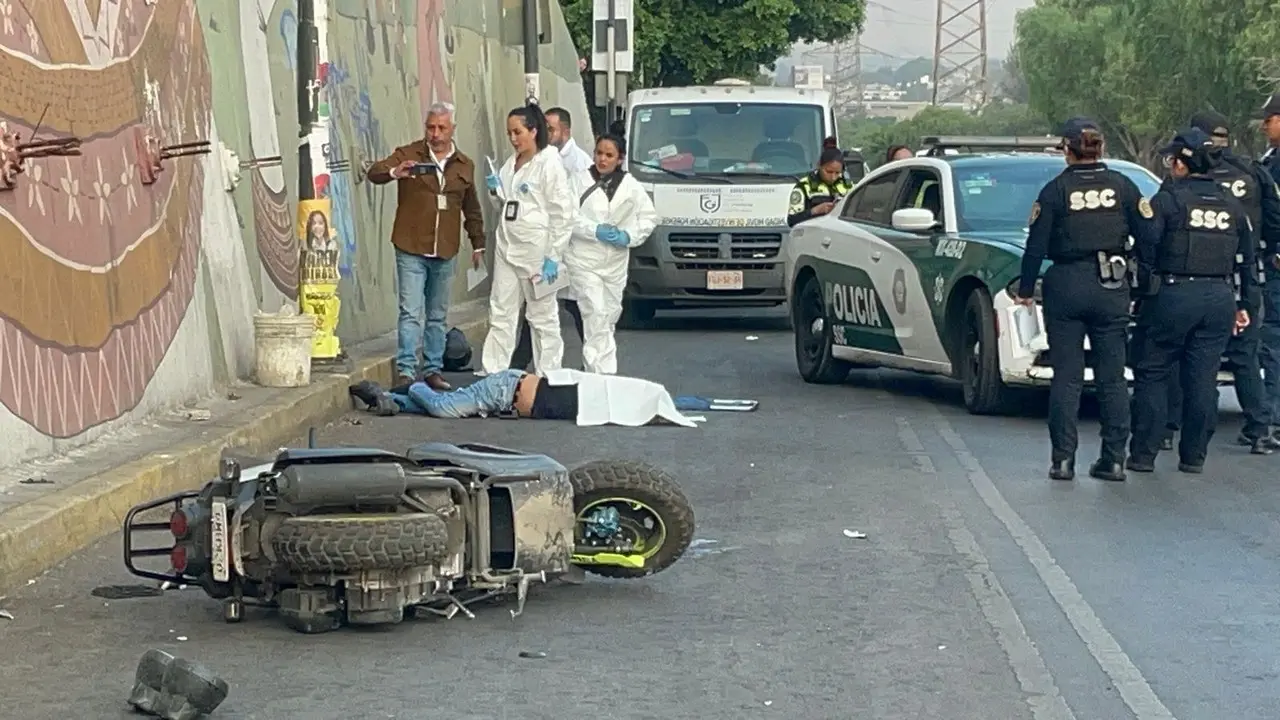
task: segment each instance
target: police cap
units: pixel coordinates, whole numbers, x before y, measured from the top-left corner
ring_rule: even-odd
[[[1226,117],[1217,111],[1209,110],[1194,114],[1189,121],[1189,126],[1210,135],[1214,145],[1227,145],[1230,134],[1229,125]]]
[[[1255,114],[1258,119],[1266,119],[1276,115],[1280,115],[1280,94],[1273,94],[1267,98],[1263,105]]]
[[[1070,119],[1064,124],[1061,135],[1068,143],[1079,143],[1087,131],[1093,131],[1100,134],[1101,131],[1097,123],[1091,119],[1082,116],[1078,116]]]
[[[1164,155],[1187,158],[1192,157],[1195,153],[1207,150],[1213,144],[1210,136],[1198,128],[1192,127],[1180,131],[1173,138],[1170,143],[1159,152]]]

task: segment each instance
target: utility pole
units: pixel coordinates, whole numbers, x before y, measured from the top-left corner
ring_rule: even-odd
[[[314,1],[310,0],[298,0],[297,7],[298,21],[297,36],[296,92],[299,127],[299,200],[315,199],[314,176],[310,139],[314,125],[318,119],[316,98],[317,90],[316,85],[317,43]]]
[[[523,31],[525,87],[526,104],[538,104],[540,94],[539,51],[539,36],[538,29],[539,11],[538,0],[523,0]]]
[[[862,39],[862,31],[860,30],[853,40],[852,57],[852,76],[854,97],[852,111],[855,116],[860,116],[864,114],[865,85],[862,67],[862,56],[863,52]]]
[[[985,104],[988,95],[987,74],[988,55],[987,42],[986,0],[937,0],[934,62],[932,76],[932,104],[948,103],[958,99],[970,101],[979,106]],[[944,82],[948,85],[948,89],[941,88]]]
[[[593,0],[593,30],[591,68],[596,77],[595,90],[595,105],[606,108],[605,131],[609,130],[618,119],[619,109],[626,97],[628,77],[634,72],[634,0]]]

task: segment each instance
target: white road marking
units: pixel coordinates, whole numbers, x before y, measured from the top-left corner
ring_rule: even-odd
[[[996,518],[1000,520],[1020,548],[1099,666],[1110,678],[1126,704],[1139,720],[1177,720],[1171,711],[1163,704],[1142,674],[1111,633],[1106,628],[1065,571],[1059,566],[1040,539],[1005,499],[980,463],[945,417],[933,407],[929,411],[937,430],[967,473],[972,486]]]
[[[944,506],[943,515],[949,538],[954,548],[971,563],[972,567],[964,570],[973,594],[985,619],[995,632],[997,641],[1006,655],[1020,686],[1027,695],[1026,699],[1035,720],[1076,720],[1017,613],[981,548],[954,507]],[[917,457],[924,452],[924,446],[906,418],[897,418],[898,436],[907,452]]]

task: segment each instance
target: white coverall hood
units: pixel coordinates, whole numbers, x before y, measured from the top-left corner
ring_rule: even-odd
[[[535,368],[541,373],[559,368],[564,354],[559,325],[559,309],[554,292],[536,298],[532,279],[540,276],[546,258],[562,264],[571,234],[577,202],[557,149],[547,145],[516,172],[514,153],[500,169],[498,226],[495,235],[494,265],[490,295],[490,328],[482,353],[482,367],[490,375],[508,367],[516,345],[518,323],[522,304],[533,335]]]
[[[601,186],[582,199],[565,259],[573,296],[577,300],[583,319],[583,350],[584,366],[588,372],[612,374],[617,373],[617,356],[615,328],[622,311],[622,299],[627,280],[630,249],[642,245],[657,225],[656,211],[647,193],[632,175],[625,173],[611,201]],[[629,248],[621,248],[599,241],[595,235],[597,226],[603,224],[613,225],[630,235]],[[596,183],[588,171],[575,175],[573,184],[579,197]]]

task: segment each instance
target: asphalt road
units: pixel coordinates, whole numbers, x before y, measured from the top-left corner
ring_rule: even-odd
[[[218,605],[195,590],[170,591],[161,597],[106,602],[89,594],[96,585],[135,582],[121,570],[118,536],[90,549],[4,602],[16,619],[0,622],[0,718],[128,718],[122,703],[141,652],[156,646],[208,664],[231,682],[231,695],[215,718],[396,718],[750,718],[1032,720],[1246,720],[1276,717],[1280,701],[1277,643],[1277,458],[1253,458],[1230,445],[1239,418],[1225,417],[1205,476],[1180,475],[1163,459],[1158,473],[1117,484],[1047,481],[1047,442],[1040,418],[971,418],[948,382],[893,373],[857,372],[844,387],[809,387],[796,376],[789,334],[763,320],[690,321],[660,317],[656,329],[623,335],[623,371],[663,381],[675,393],[758,398],[757,413],[710,413],[701,428],[582,428],[554,422],[351,417],[324,430],[325,442],[400,447],[424,440],[476,440],[548,452],[567,465],[595,457],[638,457],[662,464],[681,477],[699,518],[694,549],[670,570],[646,580],[551,587],[534,594],[523,617],[513,621],[501,607],[481,608],[476,620],[414,621],[388,628],[303,636],[258,612],[237,626],[222,623]],[[1096,449],[1096,424],[1088,423],[1083,460]],[[522,659],[520,651],[545,652],[546,658]]]

